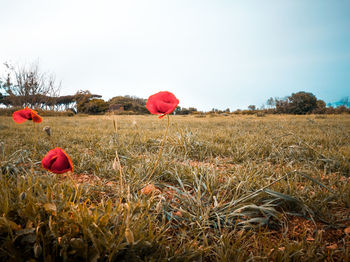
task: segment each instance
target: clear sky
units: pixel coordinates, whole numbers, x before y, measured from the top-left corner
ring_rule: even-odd
[[[0,0],[1,11],[0,22],[0,62],[27,63],[39,60],[41,70],[55,73],[57,79],[62,81],[62,94],[73,94],[78,90],[89,90],[93,93],[101,94],[105,100],[118,95],[134,95],[145,98],[156,92],[166,90],[173,92],[179,98],[181,107],[194,106],[201,110],[247,108],[251,103],[259,107],[270,97],[283,97],[299,91],[311,92],[327,102],[336,101],[345,96],[350,96],[350,0],[243,0],[239,1],[229,0],[98,0]]]

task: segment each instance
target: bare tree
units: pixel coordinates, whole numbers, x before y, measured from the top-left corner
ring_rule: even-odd
[[[272,108],[275,107],[276,103],[275,104],[275,99],[272,97],[271,97],[267,100],[266,104],[270,107],[268,108]]]
[[[7,70],[5,77],[0,76],[3,83],[0,88],[4,90],[4,94],[13,106],[19,106],[42,107],[47,101],[48,97],[54,97],[58,96],[61,88],[61,83],[57,83],[54,74],[40,71],[38,62],[35,63],[15,66],[5,63],[4,64]]]

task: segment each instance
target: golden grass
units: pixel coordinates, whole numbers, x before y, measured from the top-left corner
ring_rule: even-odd
[[[0,261],[16,261],[35,259],[41,261],[150,261],[159,260],[182,261],[243,261],[252,260],[286,261],[349,260],[350,192],[349,180],[350,166],[350,119],[349,115],[300,116],[268,115],[264,117],[231,115],[223,116],[172,116],[168,136],[158,165],[152,175],[167,119],[160,120],[154,116],[121,116],[47,117],[33,130],[31,123],[15,124],[10,117],[0,117],[0,156],[1,166],[0,189]],[[40,159],[54,146],[62,147],[71,157],[74,165],[73,183],[63,175],[50,174],[41,168]],[[124,183],[120,189],[120,169],[113,166],[117,150]],[[52,142],[41,128],[50,125]],[[113,118],[117,123],[117,133],[113,125]],[[36,154],[32,150],[37,139]]]

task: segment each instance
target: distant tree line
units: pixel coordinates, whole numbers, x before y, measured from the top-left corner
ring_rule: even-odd
[[[29,65],[19,66],[15,66],[5,63],[6,73],[0,77],[0,104],[8,108],[14,108],[27,106],[32,108],[55,111],[71,111],[75,113],[96,114],[103,114],[109,111],[113,111],[117,113],[122,113],[147,114],[148,112],[145,106],[147,100],[129,96],[118,96],[111,99],[107,102],[101,99],[102,95],[94,94],[87,90],[77,92],[73,95],[60,96],[59,93],[61,88],[61,84],[55,81],[55,76],[49,73],[40,71],[38,63],[34,63]]]
[[[334,107],[330,104],[326,105],[324,101],[316,98],[314,94],[308,92],[300,91],[284,98],[276,98],[270,97],[266,102],[266,108],[263,104],[259,109],[254,105],[249,105],[247,110],[242,110],[238,109],[232,113],[239,114],[257,114],[255,113],[264,114],[294,114],[298,115],[309,114],[335,114],[350,113],[350,105],[348,101],[348,97],[345,97],[340,100],[337,107]]]
[[[5,63],[7,71],[5,75],[0,77],[0,105],[6,106],[7,108],[28,107],[45,110],[58,111],[70,111],[74,113],[95,114],[104,114],[108,112],[116,114],[150,114],[145,106],[148,100],[134,96],[116,96],[107,101],[103,100],[101,95],[93,94],[87,90],[81,90],[72,95],[59,96],[61,85],[56,83],[54,75],[44,72],[40,72],[38,63],[22,66],[15,66]],[[174,113],[182,115],[190,114],[198,110],[192,107],[188,108],[177,107]]]
[[[347,98],[343,98],[344,104],[341,105],[335,108],[331,106],[327,107],[325,101],[316,98],[314,94],[308,92],[300,91],[302,92],[293,93],[289,96],[285,98],[269,98],[266,103],[268,107],[273,113],[282,114],[295,114],[299,115],[306,114],[329,114],[346,113],[350,113],[349,104]]]
[[[26,106],[38,109],[56,111],[70,111],[74,113],[97,114],[104,114],[108,112],[115,114],[150,114],[145,107],[147,100],[133,96],[116,96],[107,101],[103,100],[101,95],[93,94],[87,90],[83,91],[81,90],[72,95],[58,96],[61,88],[61,83],[57,83],[54,75],[39,70],[38,63],[34,63],[28,66],[14,66],[4,63],[7,70],[5,75],[0,77],[0,104],[9,108],[25,107]],[[247,110],[237,110],[231,113],[229,107],[225,110],[213,109],[206,113],[213,114],[229,114],[227,113],[242,114],[268,113],[277,114],[327,114],[350,113],[350,105],[348,97],[342,98],[337,107],[327,106],[323,100],[317,99],[315,95],[307,92],[301,91],[284,98],[269,98],[265,105],[258,109],[255,105],[249,105]],[[178,106],[173,113],[179,115],[198,114],[206,114],[193,107],[185,108]]]

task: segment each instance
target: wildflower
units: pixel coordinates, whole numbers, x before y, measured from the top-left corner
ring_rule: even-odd
[[[169,114],[173,112],[178,105],[179,104],[179,100],[175,97],[175,95],[170,92],[166,91],[161,91],[149,97],[146,104],[146,108],[148,109],[151,114],[156,114],[160,115],[159,118],[161,118],[167,115],[167,124],[162,142],[161,143],[160,148],[157,159],[151,172],[148,176],[148,177],[152,177],[157,167],[162,154],[162,152],[167,136],[170,123],[170,119]]]
[[[22,123],[26,121],[27,120],[31,120],[36,123],[38,123],[42,122],[42,118],[37,114],[37,112],[27,107],[23,108],[25,109],[19,110],[14,112],[12,116],[14,121],[17,123]]]
[[[44,169],[46,169],[52,172],[57,174],[61,174],[70,171],[74,172],[73,171],[73,166],[72,162],[70,158],[65,152],[64,150],[58,147],[54,149],[50,150],[42,160],[41,162]]]
[[[161,91],[149,97],[146,104],[146,107],[151,114],[156,114],[160,115],[159,118],[161,118],[168,114],[172,113],[178,105],[179,104],[179,100],[175,97],[175,95],[170,92],[166,91]]]

